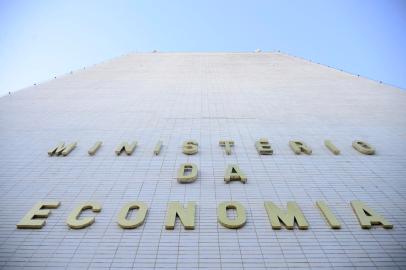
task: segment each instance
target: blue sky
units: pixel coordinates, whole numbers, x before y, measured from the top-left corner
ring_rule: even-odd
[[[253,51],[258,48],[264,51],[273,51],[277,50],[387,83],[406,89],[406,1],[387,0],[377,1],[310,1],[218,1],[179,1],[175,0],[159,1],[73,1],[40,1],[0,0],[0,95],[40,82],[82,67],[87,66],[130,52],[147,52],[156,49],[160,51]]]

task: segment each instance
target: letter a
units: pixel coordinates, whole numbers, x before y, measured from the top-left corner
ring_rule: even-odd
[[[234,180],[239,181],[240,181],[245,184],[247,182],[247,178],[237,165],[229,165],[227,169],[224,177],[224,181],[227,183]]]
[[[378,214],[372,209],[367,206],[362,202],[357,200],[353,201],[351,201],[351,205],[353,209],[353,210],[357,217],[360,224],[363,229],[369,229],[374,225],[381,225],[386,229],[392,229],[393,225],[387,221],[382,216]]]

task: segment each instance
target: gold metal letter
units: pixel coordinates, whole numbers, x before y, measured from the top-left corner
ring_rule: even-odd
[[[42,228],[45,224],[45,220],[49,215],[51,211],[48,209],[55,209],[59,207],[60,203],[59,201],[43,201],[45,202],[40,202],[36,203],[32,209],[24,216],[16,226],[19,229],[38,229]],[[43,219],[38,219],[40,218],[45,218]]]
[[[124,142],[120,144],[116,147],[115,152],[117,156],[121,154],[123,150],[124,150],[127,155],[131,155],[135,149],[137,145],[137,142],[135,141],[130,145],[126,142]]]
[[[77,142],[72,143],[66,146],[64,142],[60,142],[59,145],[53,148],[52,148],[48,151],[48,155],[51,156],[56,155],[58,156],[62,154],[64,156],[66,156],[76,147],[77,143]]]
[[[225,148],[225,152],[227,155],[231,155],[231,147],[234,146],[234,141],[230,141],[224,140],[219,142],[219,146],[224,146]]]
[[[118,218],[118,222],[119,226],[125,229],[133,229],[143,224],[144,221],[148,210],[148,206],[145,203],[141,202],[131,202],[124,205],[124,206],[119,213]],[[137,213],[137,217],[132,220],[128,220],[127,218],[128,214],[132,209],[138,209]]]
[[[371,145],[366,142],[360,141],[358,140],[354,140],[352,144],[353,148],[357,150],[359,152],[366,155],[371,155],[375,154],[375,150]]]
[[[94,212],[100,212],[101,210],[101,206],[99,203],[95,202],[89,202],[87,203],[81,204],[76,207],[69,215],[66,221],[67,224],[70,228],[75,229],[81,229],[86,227],[89,226],[94,223],[95,219],[94,217],[87,217],[80,219],[78,219],[78,218],[82,211],[89,209],[90,209]]]
[[[260,138],[255,144],[255,146],[257,150],[260,155],[271,155],[273,154],[273,150],[270,144],[266,138]]]
[[[194,182],[197,178],[198,174],[198,170],[197,165],[196,165],[192,163],[183,163],[185,164],[181,164],[179,170],[178,169],[177,179],[179,183],[189,183]]]
[[[185,141],[183,144],[183,153],[189,155],[193,155],[197,153],[198,151],[198,142],[196,141]]]
[[[351,201],[351,205],[353,209],[353,210],[357,217],[360,224],[363,229],[369,229],[374,225],[381,225],[386,229],[392,229],[393,225],[387,221],[383,217],[367,206],[362,202],[357,200],[353,201]]]
[[[325,140],[324,143],[327,148],[335,155],[339,155],[340,154],[340,150],[329,140]]]
[[[90,155],[94,155],[97,152],[100,147],[101,147],[102,143],[101,141],[97,141],[88,151],[89,156]]]
[[[218,222],[223,226],[227,228],[233,229],[237,229],[240,228],[245,225],[246,221],[246,217],[245,210],[244,206],[238,202],[234,201],[231,201],[227,202],[223,202],[219,204],[217,212],[218,216]],[[234,219],[229,219],[227,215],[227,210],[229,209],[235,209],[236,213],[236,218]]]
[[[224,181],[227,183],[234,180],[239,181],[240,181],[245,184],[247,182],[247,178],[237,165],[232,164],[234,165],[229,165],[225,172]]]
[[[183,225],[185,229],[189,230],[193,230],[195,226],[195,213],[196,203],[194,202],[189,202],[186,208],[186,209],[178,202],[169,202],[168,205],[167,213],[166,217],[165,228],[168,230],[173,230],[175,226],[176,218],[178,216]]]
[[[301,154],[302,152],[308,155],[310,155],[312,153],[312,149],[305,144],[304,142],[300,141],[290,141],[289,144],[291,148],[295,154]]]
[[[283,211],[279,209],[276,205],[271,202],[263,202],[266,209],[270,223],[271,223],[272,229],[277,229],[277,230],[281,229],[281,221],[287,229],[294,229],[295,220],[298,225],[299,229],[308,229],[309,226],[307,221],[300,209],[298,205],[294,202],[287,202],[287,211]]]
[[[153,152],[154,152],[155,155],[159,155],[160,152],[162,147],[163,142],[162,141],[158,141],[155,147]]]
[[[332,229],[339,229],[341,228],[341,224],[340,223],[334,215],[330,209],[326,204],[325,202],[321,201],[317,201],[316,204],[317,206],[320,210],[328,223]]]

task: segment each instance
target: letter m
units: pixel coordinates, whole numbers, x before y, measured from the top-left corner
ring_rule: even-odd
[[[263,202],[266,209],[270,223],[271,223],[272,229],[277,229],[277,230],[281,229],[281,223],[288,229],[294,229],[295,221],[300,229],[308,229],[308,224],[306,219],[300,209],[298,205],[294,202],[288,202],[286,211],[282,211],[281,209],[271,202]]]
[[[76,142],[67,145],[66,146],[64,142],[62,142],[57,145],[57,146],[52,148],[48,151],[48,155],[50,156],[54,156],[54,155],[58,156],[61,155],[66,156],[75,148],[77,144]]]

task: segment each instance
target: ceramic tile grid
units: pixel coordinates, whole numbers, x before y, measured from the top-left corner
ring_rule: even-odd
[[[280,53],[157,53],[126,55],[0,98],[0,268],[5,269],[177,269],[368,268],[406,269],[406,145],[406,92],[372,81]],[[290,199],[298,203],[310,224],[309,230],[271,230],[263,204],[264,200],[271,200],[283,208]],[[164,223],[167,201],[197,201],[196,230],[186,232],[178,222],[174,231],[164,230]],[[51,213],[44,228],[37,230],[17,230],[15,225],[36,201],[58,199],[62,205]],[[76,203],[96,200],[104,206],[92,226],[81,230],[70,230],[64,222]],[[137,229],[123,230],[116,225],[116,217],[123,203],[139,199],[150,206],[145,224]],[[217,223],[216,208],[220,201],[235,200],[246,206],[247,224],[239,230],[226,229]],[[354,199],[362,200],[394,224],[392,231],[377,227],[370,230],[361,229],[349,204]],[[178,166],[184,162],[195,162],[199,168],[199,179],[191,184],[177,184],[175,177]],[[342,222],[342,230],[330,230],[315,206],[316,200],[325,200]],[[60,141],[70,141],[78,140],[78,146],[68,157],[47,157],[47,149]],[[237,163],[249,178],[246,185],[236,181],[225,185],[223,178],[226,165]],[[289,139],[302,139],[313,148],[314,154],[295,156],[288,146]],[[350,143],[355,139],[366,140],[377,148],[376,156],[364,156],[353,150]],[[116,145],[124,140],[137,140],[139,144],[133,155],[116,157],[113,152]],[[258,156],[253,143],[260,137],[269,137],[275,152],[274,156]],[[199,154],[188,157],[181,152],[182,141],[195,138],[200,144]],[[231,156],[226,156],[217,141],[228,138],[236,142]],[[323,145],[324,139],[331,139],[342,151],[341,156],[333,156]],[[95,156],[89,157],[86,150],[97,140],[103,140],[103,146]],[[164,147],[159,157],[152,154],[153,146],[160,139],[164,141]]]

